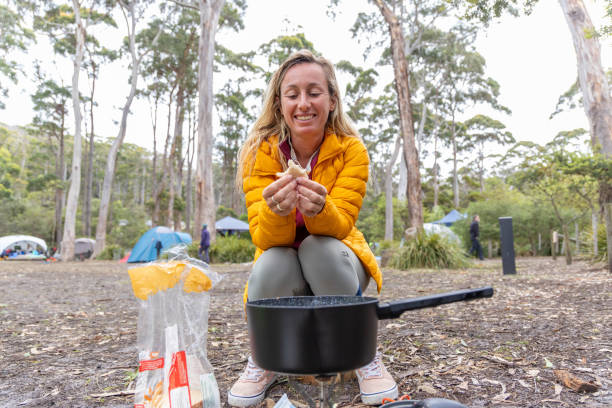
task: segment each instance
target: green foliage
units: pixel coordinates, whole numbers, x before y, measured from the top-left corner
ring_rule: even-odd
[[[235,236],[229,236],[227,237],[218,237],[212,245],[211,245],[209,254],[212,262],[217,263],[242,263],[252,261],[256,249],[250,240],[239,238]],[[196,250],[196,258],[197,256],[197,248]]]
[[[113,201],[111,213],[113,214],[111,228],[108,234],[107,239],[108,244],[125,249],[132,248],[141,236],[149,229],[146,225],[147,215],[143,207],[127,202],[125,205],[122,201]]]
[[[101,260],[118,260],[122,258],[125,254],[124,249],[117,245],[107,245],[104,249],[98,256],[96,259]]]
[[[27,46],[31,41],[35,41],[35,36],[31,29],[25,27],[22,14],[2,4],[0,8],[0,96],[4,97],[8,96],[8,90],[6,87],[4,78],[8,78],[12,82],[17,82],[17,75],[20,70],[18,63],[13,60],[15,50],[26,50]],[[2,100],[0,100],[0,109],[3,109],[5,106]]]
[[[217,207],[216,214],[216,219],[218,220],[227,216],[234,217],[232,218],[237,218],[237,214],[236,213],[233,209],[221,205]]]
[[[446,213],[446,211],[440,206],[436,206],[430,209],[428,208],[424,208],[423,211],[424,222],[427,223],[438,220],[444,217]]]
[[[395,268],[405,270],[411,268],[447,268],[454,269],[467,267],[470,263],[463,252],[458,245],[446,239],[438,234],[427,234],[421,233],[416,238],[405,243],[403,247],[399,249],[392,259],[390,265]]]
[[[199,259],[198,257],[199,241],[192,241],[190,244],[186,245],[186,251],[189,257],[197,259]]]
[[[385,198],[383,193],[377,197],[366,195],[359,216],[356,226],[365,236],[367,242],[380,241],[384,239],[385,221]],[[397,201],[394,197],[393,202],[393,231],[394,237],[401,237],[405,228],[408,223],[408,210],[406,204]]]

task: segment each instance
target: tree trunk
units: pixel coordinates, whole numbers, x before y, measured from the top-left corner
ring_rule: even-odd
[[[437,119],[436,122],[432,136],[434,140],[434,147],[433,151],[434,159],[434,163],[432,169],[433,206],[434,210],[438,205],[439,197],[439,179],[438,181],[439,166],[437,162],[438,160],[438,149],[437,151],[438,141],[439,122]]]
[[[591,216],[592,228],[592,233],[593,251],[593,255],[595,258],[598,257],[598,217],[597,212],[593,207],[592,210]]]
[[[219,17],[225,0],[199,1],[200,19],[200,34],[198,50],[199,54],[198,85],[199,100],[198,115],[198,150],[196,176],[196,203],[193,236],[198,236],[200,226],[204,223],[208,223],[211,240],[214,240],[216,233],[215,226],[215,204],[213,182],[212,156],[214,144],[214,138],[212,130],[213,96],[213,70],[215,46],[215,35],[217,30]]]
[[[401,147],[401,137],[399,134],[395,141],[395,145],[393,154],[387,166],[385,176],[385,200],[386,204],[385,211],[385,230],[384,239],[389,241],[393,240],[393,192],[392,188],[393,176],[393,168]]]
[[[186,231],[191,231],[191,217],[193,205],[192,204],[192,168],[193,162],[195,142],[195,136],[192,130],[192,125],[193,123],[190,108],[189,123],[189,135],[187,153],[187,160],[188,164],[187,169],[186,192],[186,208],[185,215]]]
[[[409,82],[407,62],[405,55],[405,44],[404,37],[400,23],[397,18],[382,0],[374,0],[388,25],[391,41],[391,45],[395,83],[398,100],[398,105],[400,116],[400,129],[403,140],[404,152],[408,173],[408,183],[406,192],[410,217],[410,226],[422,231],[423,225],[422,196],[418,153],[416,149]]]
[[[579,227],[578,222],[575,222],[575,238],[576,254],[577,256],[580,252],[580,244]]]
[[[55,233],[54,235],[56,247],[60,247],[62,239],[63,225],[62,221],[64,198],[65,170],[65,144],[64,140],[65,118],[65,114],[61,114],[61,119],[60,132],[58,138],[58,147],[56,163],[56,176],[59,183],[55,190]]]
[[[128,27],[129,47],[131,56],[131,66],[130,91],[123,108],[119,131],[108,153],[102,190],[98,220],[96,231],[96,241],[94,247],[94,256],[100,255],[105,246],[106,234],[110,203],[117,156],[119,150],[125,137],[127,126],[127,120],[129,113],[130,107],[136,93],[140,63],[143,56],[137,57],[136,50],[135,34],[136,24],[136,15],[134,2],[130,2],[126,5],[130,19],[130,24]],[[157,37],[152,41],[156,42]]]
[[[95,64],[92,60],[92,68],[93,72],[92,79],[92,87],[90,97],[90,135],[88,157],[88,166],[86,178],[86,189],[84,211],[84,233],[87,237],[91,237],[91,206],[93,182],[93,165],[94,143],[94,96],[96,75],[95,70]]]
[[[569,230],[566,224],[563,224],[562,226],[564,237],[564,250],[566,261],[566,265],[571,265],[572,263],[572,254]]]
[[[455,132],[455,128],[454,119],[453,120],[452,131],[451,135],[452,141],[453,167],[452,177],[453,187],[453,202],[454,208],[459,208],[459,190],[458,185],[457,152],[457,144]]]
[[[398,201],[402,202],[406,199],[407,181],[407,168],[404,154],[400,155],[399,172],[399,177],[397,191],[397,197]]]
[[[168,176],[169,158],[169,153],[170,143],[172,139],[170,135],[170,130],[172,106],[174,91],[176,88],[176,82],[170,91],[168,105],[167,125],[166,138],[164,148],[164,153],[162,159],[162,166],[161,177],[154,186],[153,196],[154,208],[152,216],[153,225],[159,225],[164,224],[160,218],[161,209],[160,206],[161,202],[160,197],[165,187]]]
[[[73,11],[75,15],[76,34],[76,43],[72,83],[72,97],[75,125],[71,181],[67,199],[63,233],[61,247],[61,261],[70,261],[74,259],[76,218],[77,212],[81,180],[81,116],[79,94],[79,77],[84,51],[85,29],[82,22],[80,14],[80,5],[78,0],[73,0]]]
[[[586,33],[594,33],[594,28],[586,8],[582,0],[559,0],[572,36],[577,58],[578,78],[581,90],[585,112],[589,121],[591,137],[594,152],[600,152],[610,159],[612,155],[612,98],[610,94],[608,82],[601,63],[600,46],[596,35],[587,37]],[[600,192],[600,198],[607,200],[601,202],[606,214],[606,234],[608,241],[608,246],[607,250],[609,271],[612,272],[612,216],[610,212],[612,205],[612,196],[609,192],[612,186],[606,184],[599,187],[605,191]]]
[[[176,187],[180,170],[179,170],[181,159],[180,157],[182,148],[182,130],[184,118],[184,89],[182,83],[178,87],[175,114],[174,133],[169,162],[169,200],[167,212],[168,216],[168,223],[170,227],[176,230],[180,230],[180,223],[177,223],[175,215],[174,206],[175,196],[179,193]]]

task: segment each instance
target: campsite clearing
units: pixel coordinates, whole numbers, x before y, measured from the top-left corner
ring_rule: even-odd
[[[489,284],[496,289],[494,298],[405,313],[400,319],[380,322],[379,347],[402,392],[419,399],[437,396],[457,400],[471,407],[608,407],[612,405],[612,275],[600,267],[579,261],[567,267],[561,258],[555,262],[547,258],[518,258],[516,276],[502,276],[500,260],[484,261],[465,271],[402,271],[385,269],[385,283],[381,299],[390,300]],[[136,337],[137,303],[131,291],[126,264],[96,261],[53,263],[11,261],[0,263],[0,283],[2,290],[0,301],[0,407],[133,407],[132,394],[137,367]],[[248,274],[249,265],[213,265],[225,278],[213,291],[208,338],[208,354],[220,387],[222,403],[225,404],[227,390],[243,369],[248,353],[248,336],[243,315],[242,290]],[[336,387],[337,406],[360,406],[356,381],[349,380]],[[556,370],[564,370],[571,375],[593,385],[596,391],[579,393],[565,386]],[[305,401],[285,380],[270,389],[268,402],[277,401],[285,392],[295,402],[305,405]],[[314,398],[319,394],[316,386],[304,385]],[[365,294],[374,295],[372,284]]]

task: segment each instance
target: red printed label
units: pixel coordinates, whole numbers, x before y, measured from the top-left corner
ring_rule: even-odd
[[[140,361],[139,372],[154,370],[159,369],[164,367],[164,358],[158,358],[160,359],[150,360],[144,360]]]
[[[190,397],[187,368],[185,351],[180,351],[173,354],[171,366],[169,370],[169,384],[170,406],[177,408],[185,406],[190,407],[191,403]]]

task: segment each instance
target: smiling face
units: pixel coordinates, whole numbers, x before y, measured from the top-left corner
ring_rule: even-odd
[[[280,102],[282,115],[291,132],[291,136],[305,139],[318,140],[323,138],[326,124],[329,115],[335,106],[335,100],[330,97],[327,80],[323,68],[315,63],[301,63],[290,68],[286,73],[281,83],[280,90]]]

